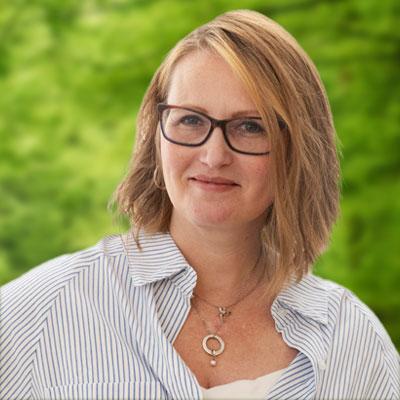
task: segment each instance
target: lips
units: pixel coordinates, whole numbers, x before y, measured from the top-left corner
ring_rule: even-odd
[[[197,175],[190,178],[192,180],[194,180],[202,183],[209,184],[225,186],[239,186],[236,182],[226,178],[222,177],[212,177],[204,175]]]

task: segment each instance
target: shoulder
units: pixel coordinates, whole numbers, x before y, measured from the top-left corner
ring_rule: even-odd
[[[317,295],[323,295],[326,299],[327,322],[337,330],[341,327],[346,327],[347,332],[351,329],[362,329],[359,334],[368,332],[376,338],[376,340],[384,346],[387,344],[393,345],[390,338],[382,324],[373,311],[349,289],[337,283],[314,275],[310,275],[306,279],[307,284],[315,290]]]
[[[306,297],[310,308],[326,318],[320,318],[328,324],[336,334],[349,335],[349,340],[354,336],[367,334],[373,337],[382,348],[393,347],[393,344],[383,325],[372,310],[350,290],[339,284],[329,280],[310,274],[302,280],[301,285],[303,293],[307,293]]]
[[[32,369],[36,359],[38,350],[45,334],[56,326],[55,321],[61,315],[68,317],[75,312],[76,299],[86,296],[92,297],[88,303],[94,303],[94,282],[101,282],[102,277],[109,273],[110,267],[116,266],[123,257],[118,246],[118,237],[107,237],[94,246],[76,253],[63,255],[42,264],[15,280],[0,288],[0,398],[30,398],[32,389],[31,381],[32,377]],[[59,335],[66,334],[64,325]],[[73,307],[68,307],[69,303],[74,303]],[[98,287],[103,287],[100,283]]]
[[[65,254],[44,263],[32,269],[20,277],[8,283],[0,288],[0,318],[3,327],[7,323],[15,322],[26,317],[34,315],[39,319],[39,315],[47,309],[58,294],[72,285],[82,274],[101,274],[106,272],[105,266],[111,262],[118,255],[122,254],[121,247],[117,236],[110,236],[103,239],[95,245],[89,248],[70,254]]]
[[[400,396],[400,376],[399,355],[396,349],[384,327],[372,310],[353,293],[348,289],[334,282],[311,275],[306,280],[308,286],[321,296],[325,296],[327,317],[326,324],[322,327],[327,345],[326,370],[324,374],[325,386],[320,390],[325,390],[324,396],[328,397],[381,398],[394,398]],[[339,381],[348,383],[343,386],[338,385]]]

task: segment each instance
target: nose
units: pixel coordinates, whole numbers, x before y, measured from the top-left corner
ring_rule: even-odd
[[[223,166],[228,165],[232,162],[233,155],[231,150],[225,140],[221,127],[215,127],[213,131],[207,141],[203,145],[199,147],[200,153],[200,161],[205,164],[211,169],[219,168]]]

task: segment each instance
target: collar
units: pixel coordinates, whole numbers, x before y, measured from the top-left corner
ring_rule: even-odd
[[[307,319],[311,319],[321,324],[326,325],[328,324],[328,298],[330,282],[321,279],[309,273],[298,282],[294,279],[290,280],[289,284],[282,290],[275,300],[273,308],[282,308],[290,309],[300,314]]]
[[[139,236],[140,249],[135,241],[132,232],[119,236],[129,263],[129,272],[134,286],[141,286],[165,279],[170,278],[187,294],[191,294],[196,282],[197,277],[196,273],[186,260],[173,239],[170,233],[162,233],[150,234],[140,231]],[[291,279],[288,284],[278,295],[272,305],[272,311],[282,315],[291,310],[301,315],[307,319],[311,319],[320,324],[328,325],[328,299],[330,283],[309,273],[299,281]]]
[[[290,282],[280,293],[273,302],[271,309],[271,313],[274,319],[277,331],[281,333],[283,338],[287,344],[305,354],[312,364],[315,376],[315,382],[319,381],[321,373],[326,367],[327,356],[329,348],[329,339],[331,335],[328,315],[329,307],[329,297],[331,294],[331,283],[315,276],[308,274],[297,282],[293,279]]]
[[[140,249],[134,239],[132,232],[119,236],[129,263],[129,273],[132,278],[132,282],[134,286],[141,286],[168,278],[174,281],[186,294],[191,293],[196,283],[196,273],[186,260],[169,233],[163,233],[149,234],[140,230],[138,238]]]

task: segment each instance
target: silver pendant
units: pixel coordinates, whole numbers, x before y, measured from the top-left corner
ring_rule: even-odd
[[[229,316],[231,315],[231,311],[230,311],[225,307],[218,307],[219,312],[219,316],[221,323],[224,323],[224,319]]]
[[[215,365],[216,367],[217,363],[216,357],[221,354],[222,354],[225,348],[225,344],[222,338],[219,336],[215,334],[209,334],[203,338],[202,345],[203,348],[206,353],[212,356],[212,360],[210,361],[210,365],[214,367]],[[209,339],[213,339],[216,340],[219,344],[219,348],[215,350],[210,348],[209,348],[207,343]]]

